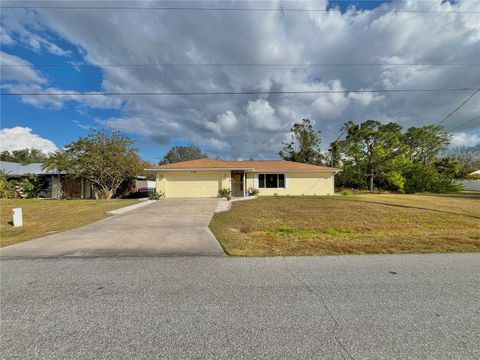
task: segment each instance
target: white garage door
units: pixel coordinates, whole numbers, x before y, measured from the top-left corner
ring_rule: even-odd
[[[192,173],[173,173],[173,172],[167,175],[167,188],[166,197],[216,197],[221,186],[222,174],[217,172],[213,173],[204,173],[200,172]]]

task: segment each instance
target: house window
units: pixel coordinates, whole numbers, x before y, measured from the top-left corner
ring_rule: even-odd
[[[285,175],[283,174],[260,174],[258,175],[259,183],[259,188],[285,188]]]

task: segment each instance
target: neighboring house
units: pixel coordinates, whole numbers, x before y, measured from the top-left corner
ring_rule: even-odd
[[[334,194],[334,175],[340,170],[335,168],[307,164],[280,160],[266,161],[227,161],[206,158],[195,160],[153,167],[145,170],[156,172],[157,191],[163,191],[167,197],[217,197],[219,189],[230,188],[234,197],[247,197],[249,188],[259,189],[259,195],[325,195]]]
[[[39,178],[42,184],[42,192],[40,193],[40,197],[51,198],[60,198],[62,190],[67,197],[80,198],[93,198],[94,194],[91,186],[88,181],[81,178],[75,178],[67,177],[68,174],[63,171],[59,173],[62,180],[62,184],[60,183],[59,174],[57,171],[52,171],[44,170],[42,163],[21,164],[12,162],[0,161],[0,169],[6,174],[9,179],[20,179],[27,174],[34,174]]]

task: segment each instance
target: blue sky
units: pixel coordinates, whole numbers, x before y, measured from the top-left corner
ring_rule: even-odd
[[[1,128],[26,127],[32,129],[33,133],[50,140],[59,148],[60,148],[82,136],[88,135],[90,129],[109,128],[99,123],[98,120],[119,116],[122,112],[121,108],[115,109],[101,109],[88,107],[73,101],[67,101],[59,108],[47,106],[41,108],[24,103],[20,97],[10,96],[1,96]],[[75,63],[85,63],[83,50],[48,30],[39,33],[50,38],[62,49],[69,52],[68,56],[53,54],[47,51],[36,51],[17,42],[10,44],[2,44],[2,51],[12,54],[33,64],[64,64],[69,66],[59,67],[36,66],[36,68],[49,83],[54,88],[85,92],[95,91],[102,92],[102,69],[96,66],[82,67],[70,66]],[[134,139],[144,158],[155,162],[161,154],[168,150],[131,133],[128,133],[130,137]],[[174,146],[183,142],[174,141]]]
[[[353,1],[349,2],[331,2],[326,8],[339,7],[342,12],[304,14],[212,13],[145,11],[76,11],[3,9],[1,17],[3,34],[1,39],[2,65],[11,61],[29,65],[15,69],[2,67],[2,93],[17,92],[187,91],[300,89],[329,90],[383,88],[429,88],[474,87],[480,84],[479,67],[422,68],[380,67],[373,68],[232,69],[122,68],[101,66],[101,64],[190,63],[330,63],[371,62],[400,63],[477,62],[480,55],[480,24],[467,15],[436,15],[435,24],[424,15],[387,13],[393,9],[420,9],[473,11],[471,2],[445,3],[440,1],[388,3]],[[211,154],[229,158],[275,158],[281,142],[288,139],[288,130],[294,121],[310,116],[322,134],[325,148],[337,135],[342,124],[347,120],[361,121],[372,117],[382,121],[397,121],[406,127],[424,125],[435,122],[461,102],[469,92],[437,95],[423,94],[416,97],[352,93],[319,97],[282,97],[276,96],[177,98],[122,97],[90,99],[74,96],[34,98],[25,96],[1,96],[1,129],[26,128],[3,134],[3,150],[37,142],[38,138],[49,140],[59,148],[88,133],[88,129],[108,127],[125,132],[135,140],[145,159],[155,162],[173,145],[194,143]],[[474,145],[480,141],[480,123],[473,122],[453,133],[455,145]],[[480,100],[476,98],[446,124],[447,129],[462,124],[480,112]],[[322,3],[284,3],[283,7],[321,8]],[[351,4],[366,12],[356,16],[346,11]],[[76,63],[100,65],[77,68],[69,65]],[[69,67],[46,67],[39,64],[65,64]],[[278,6],[278,2],[264,2],[263,7]],[[380,6],[385,12],[368,11]],[[249,6],[244,1],[237,6]]]
[[[8,96],[1,96],[1,112],[2,128],[8,128],[19,126],[31,128],[34,133],[51,140],[60,148],[79,137],[88,134],[88,127],[97,127],[95,120],[118,115],[121,109],[99,109],[84,107],[76,102],[68,101],[60,108],[49,106],[39,108],[23,102],[20,97]],[[35,68],[46,78],[51,86],[60,89],[66,89],[85,92],[102,90],[102,71],[99,67],[77,68],[72,66],[56,67],[36,66]],[[68,56],[53,54],[45,50],[37,51],[17,42],[10,44],[2,44],[2,51],[16,56],[27,61],[32,64],[61,64],[84,63],[83,55],[80,49],[59,36],[47,30],[39,33],[50,38],[61,48],[68,52]]]

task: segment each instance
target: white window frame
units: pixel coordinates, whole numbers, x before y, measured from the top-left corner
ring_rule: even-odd
[[[259,189],[285,189],[288,187],[287,182],[287,175],[284,173],[257,173],[255,179],[257,180],[258,188]],[[276,179],[277,186],[275,187],[267,187],[267,180],[266,176],[268,175],[276,175]],[[284,177],[284,185],[283,187],[279,187],[279,175],[283,175]],[[262,175],[264,176],[264,187],[260,187],[259,176]]]

